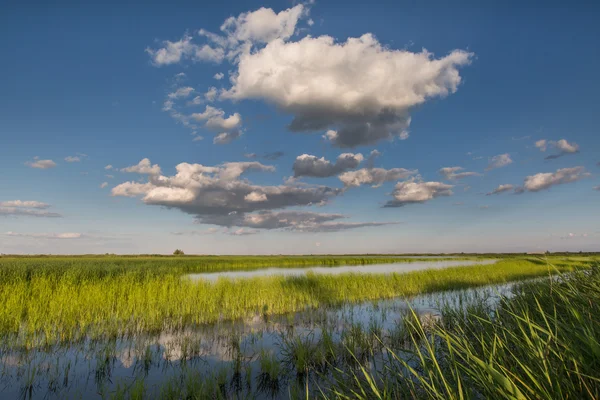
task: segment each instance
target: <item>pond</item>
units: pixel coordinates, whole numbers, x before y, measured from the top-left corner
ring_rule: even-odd
[[[439,269],[463,266],[486,265],[496,264],[497,260],[493,259],[486,260],[471,260],[419,261],[402,263],[343,266],[321,267],[293,268],[270,268],[247,271],[229,271],[210,273],[197,273],[184,275],[185,277],[195,281],[200,280],[215,281],[221,278],[234,279],[243,279],[270,276],[300,276],[308,274],[326,274],[335,275],[352,273],[357,274],[380,274],[403,273],[432,269]]]
[[[139,387],[144,387],[144,398],[168,397],[186,385],[217,384],[227,398],[288,398],[290,391],[305,387],[302,379],[309,379],[312,385],[319,375],[304,376],[302,371],[298,371],[298,355],[302,348],[308,349],[308,354],[317,354],[326,339],[335,346],[351,346],[359,354],[366,354],[372,368],[377,369],[385,352],[377,348],[375,338],[380,338],[388,343],[401,343],[403,332],[403,322],[412,308],[424,322],[439,319],[442,308],[464,309],[469,303],[485,304],[492,309],[502,295],[510,294],[513,283],[458,291],[439,292],[406,299],[390,299],[307,310],[298,313],[268,317],[261,315],[248,319],[186,328],[180,331],[103,341],[91,341],[65,346],[16,350],[6,343],[1,347],[0,398],[109,398],[132,393]],[[327,370],[318,373],[327,375]]]

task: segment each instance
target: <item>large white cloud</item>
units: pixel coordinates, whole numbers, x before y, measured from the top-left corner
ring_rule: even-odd
[[[583,166],[577,166],[579,167],[566,168],[560,169],[553,173],[540,173],[526,177],[523,187],[525,190],[535,192],[547,189],[553,186],[568,183],[575,182],[590,176],[592,175],[587,172]]]
[[[364,159],[363,155],[359,153],[355,154],[351,153],[343,153],[337,157],[335,164],[322,157],[318,159],[315,155],[304,154],[297,157],[293,165],[294,177],[300,177],[304,176],[311,177],[329,177],[357,167]]]
[[[259,50],[242,54],[239,58],[238,69],[231,79],[234,85],[220,97],[236,100],[247,99],[262,99],[295,116],[289,128],[293,131],[316,131],[336,128],[336,135],[329,135],[332,143],[340,147],[354,147],[400,136],[410,126],[410,109],[435,97],[443,97],[456,91],[461,81],[458,68],[471,62],[472,53],[456,50],[438,60],[425,50],[419,53],[402,50],[392,50],[381,45],[373,35],[366,34],[358,38],[351,38],[340,44],[329,36],[305,37],[295,42],[287,42],[282,39],[275,39]]]
[[[415,203],[424,203],[435,198],[443,196],[449,196],[453,194],[452,190],[453,186],[438,182],[428,182],[406,181],[404,182],[399,182],[395,187],[395,189],[392,194],[394,199],[386,203],[385,207],[398,207]]]
[[[444,97],[456,91],[461,83],[459,68],[472,62],[473,54],[462,50],[454,50],[442,57],[437,58],[426,50],[415,52],[393,49],[383,45],[371,33],[337,42],[333,37],[325,35],[317,37],[306,36],[294,41],[293,37],[298,31],[298,21],[308,16],[308,5],[301,5],[276,13],[272,9],[264,8],[227,19],[221,27],[221,35],[202,30],[197,33],[211,46],[192,43],[192,37],[186,36],[178,42],[165,41],[163,47],[156,50],[147,50],[156,66],[175,63],[185,59],[200,60],[199,51],[208,61],[220,61],[227,58],[234,67],[230,74],[231,87],[222,91],[219,98],[232,100],[257,99],[273,104],[294,117],[289,127],[293,131],[328,131],[327,138],[337,147],[354,147],[396,138],[407,139],[411,110],[430,99]]]
[[[386,182],[402,180],[417,174],[418,170],[409,170],[402,168],[385,169],[381,168],[364,168],[354,171],[349,171],[339,175],[340,181],[347,187],[357,187],[363,185],[370,185],[377,188]]]
[[[143,195],[143,201],[148,204],[177,208],[185,212],[198,216],[215,214],[226,215],[232,212],[241,213],[282,208],[293,206],[303,206],[324,202],[341,193],[341,189],[335,189],[323,186],[294,185],[288,184],[273,186],[265,186],[255,185],[239,177],[248,171],[274,171],[274,167],[255,162],[235,162],[212,167],[195,164],[182,163],[176,166],[177,174],[174,176],[150,175],[147,183],[126,182],[111,189],[114,196],[131,196]],[[259,197],[262,201],[256,201]]]
[[[294,210],[280,210],[288,207],[322,205],[344,191],[324,186],[289,183],[274,186],[253,184],[242,176],[249,171],[272,172],[275,168],[255,161],[226,163],[216,166],[206,166],[199,164],[182,163],[176,166],[177,173],[173,176],[149,175],[148,182],[125,182],[112,189],[112,196],[141,197],[145,204],[175,208],[194,216],[199,223],[253,229],[283,229],[295,231],[318,232],[331,232],[364,227],[385,225],[390,223],[368,222],[350,222],[338,221],[346,217],[340,214],[328,214]]]

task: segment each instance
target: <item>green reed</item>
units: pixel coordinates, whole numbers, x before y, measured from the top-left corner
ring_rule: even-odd
[[[370,371],[364,366],[357,370],[345,370],[336,376],[330,388],[322,397],[344,399],[399,399],[403,398],[438,399],[596,399],[600,397],[600,299],[600,263],[591,269],[553,279],[548,279],[524,284],[516,289],[514,297],[503,299],[497,309],[493,311],[474,303],[465,313],[459,310],[446,309],[440,323],[428,329],[417,317],[407,320],[411,347],[402,355],[395,349],[388,349],[392,360],[385,368],[386,374]]]
[[[532,278],[550,273],[544,261],[536,258],[504,259],[494,265],[461,267],[390,275],[352,274],[334,276],[309,274],[301,277],[267,277],[239,280],[220,279],[216,282],[193,282],[181,277],[184,273],[223,268],[228,260],[227,268],[245,268],[270,263],[313,262],[320,259],[321,265],[334,265],[339,262],[350,263],[381,263],[382,259],[342,257],[334,258],[311,257],[275,258],[264,257],[250,258],[224,258],[212,268],[207,258],[167,257],[146,258],[142,257],[51,257],[47,258],[0,258],[0,337],[16,345],[30,347],[73,342],[90,338],[95,339],[111,338],[181,329],[185,327],[222,320],[299,311],[304,309],[364,300],[405,296]],[[562,261],[556,259],[557,271],[569,271],[587,265],[589,261]]]

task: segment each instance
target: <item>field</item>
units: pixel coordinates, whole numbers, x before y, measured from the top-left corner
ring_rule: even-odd
[[[68,381],[74,352],[97,361],[87,367],[99,378],[96,391],[101,397],[133,397],[144,393],[176,398],[236,397],[242,393],[249,398],[311,396],[350,398],[470,398],[497,392],[508,398],[556,398],[557,390],[551,383],[553,379],[564,380],[564,392],[574,398],[597,396],[599,384],[591,371],[600,366],[599,327],[589,321],[600,299],[597,255],[458,255],[452,260],[499,259],[496,264],[421,271],[388,275],[367,274],[325,275],[310,274],[294,278],[274,277],[194,282],[183,278],[184,274],[293,266],[302,267],[414,262],[425,259],[392,256],[268,257],[160,257],[156,256],[0,257],[0,339],[4,378],[11,383],[14,375],[26,375],[23,393],[32,397],[53,393],[60,397],[66,393],[52,386],[47,364],[56,365],[54,375]],[[450,293],[453,301],[436,303],[441,318],[425,324],[421,314],[402,309],[400,321],[388,326],[396,309],[367,312],[359,324],[354,320],[357,307],[348,305],[384,299],[412,299],[438,292]],[[147,384],[150,367],[130,384],[114,384],[109,370],[127,347],[134,365],[151,365],[161,359],[170,361],[171,377],[150,389]],[[193,360],[202,359],[201,343],[208,341],[206,333],[193,335],[211,326],[219,327],[214,343],[226,342],[227,363],[219,362],[217,376],[195,365]],[[488,304],[500,284],[540,278],[505,297]],[[342,327],[326,319],[323,313],[345,307],[354,307]],[[261,320],[261,333],[239,334],[230,326]],[[230,383],[246,369],[247,380],[263,382],[236,392]],[[304,313],[311,322],[302,334],[293,318]],[[278,345],[255,346],[271,333],[275,331]],[[34,361],[48,369],[25,370]],[[244,353],[241,343],[254,345],[250,354]],[[565,357],[563,370],[553,357]],[[291,371],[296,375],[283,380],[284,371]],[[539,361],[540,354],[550,360],[547,365]],[[571,333],[575,335],[573,344],[565,343]],[[164,356],[170,347],[178,356]],[[418,356],[409,363],[407,353]],[[174,339],[166,344],[165,335]],[[519,375],[509,372],[521,368]]]

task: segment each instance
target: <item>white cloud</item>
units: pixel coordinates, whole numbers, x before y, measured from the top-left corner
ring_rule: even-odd
[[[68,156],[64,158],[65,161],[71,163],[75,162],[79,162],[81,161],[81,157],[79,156]]]
[[[577,234],[575,233],[568,233],[567,235],[563,236],[561,236],[561,239],[571,239],[586,238],[589,236],[588,233]]]
[[[504,153],[506,154],[501,154],[490,158],[490,160],[486,170],[490,170],[500,168],[508,165],[513,163],[513,161],[508,153]]]
[[[248,214],[215,215],[204,218],[200,222],[230,227],[231,226],[238,226],[255,229],[278,229],[297,232],[335,232],[366,227],[372,227],[396,224],[398,222],[340,222],[339,220],[347,218],[342,214],[330,214],[300,211],[260,211]]]
[[[165,41],[159,50],[147,50],[156,66],[175,63],[185,59],[200,60],[197,54],[199,48],[208,48],[207,53],[218,55],[205,58],[211,61],[221,61],[225,56],[234,68],[231,73],[232,87],[221,92],[221,98],[234,100],[251,99],[263,100],[294,116],[290,129],[294,131],[329,131],[324,135],[335,145],[341,147],[353,147],[396,138],[407,139],[411,110],[433,98],[441,98],[457,91],[462,79],[458,69],[472,62],[473,54],[462,50],[455,50],[440,58],[425,50],[417,53],[406,50],[395,50],[382,44],[370,33],[338,43],[332,36],[305,36],[295,41],[292,38],[301,19],[308,18],[309,6],[301,4],[276,14],[272,9],[263,8],[228,18],[221,27],[222,35],[201,30],[197,33],[215,47],[195,45],[189,35],[177,42]]]
[[[214,48],[208,45],[197,45],[192,42],[192,36],[186,35],[181,40],[174,42],[166,40],[162,42],[162,47],[155,50],[147,47],[146,52],[150,55],[152,62],[155,66],[163,66],[178,63],[183,60],[187,59],[193,61],[205,61],[219,63],[223,60],[225,53],[223,49],[219,48]]]
[[[198,135],[196,136],[191,140],[194,142],[201,141],[205,138],[202,136]]]
[[[222,73],[216,73],[213,77],[215,78],[213,79],[220,80],[224,77],[224,74]]]
[[[373,186],[374,187],[378,187],[387,182],[401,180],[417,174],[418,170],[409,170],[402,168],[395,168],[387,170],[382,168],[364,168],[354,171],[349,171],[339,175],[340,181],[347,187],[357,187],[364,184]]]
[[[12,207],[27,208],[42,209],[46,209],[52,207],[48,204],[42,202],[34,201],[11,200],[13,201],[6,201],[0,202],[0,207]]]
[[[6,236],[19,237],[39,239],[79,239],[85,236],[80,233],[18,233],[9,231],[5,233]]]
[[[293,131],[317,131],[337,127],[337,134],[326,135],[335,146],[348,147],[371,144],[384,139],[392,139],[406,132],[410,124],[410,110],[432,98],[445,96],[456,91],[461,81],[457,68],[469,63],[473,54],[457,50],[442,58],[436,59],[428,52],[414,53],[403,50],[392,50],[383,46],[369,33],[357,38],[351,38],[343,43],[338,43],[330,36],[313,37],[307,36],[296,42],[286,42],[280,39],[273,40],[260,50],[245,53],[240,56],[237,70],[232,77],[233,86],[223,93],[221,97],[235,100],[248,99],[262,99],[293,115],[294,119],[289,127]]]
[[[540,149],[540,151],[544,152],[546,151],[548,147],[548,143],[547,140],[543,139],[535,142],[535,147],[539,149]]]
[[[253,192],[250,193],[244,197],[244,201],[245,200],[249,202],[260,202],[267,201],[267,197],[265,193]]]
[[[395,187],[393,194],[394,199],[388,202],[384,207],[398,207],[415,203],[424,203],[435,198],[443,196],[450,196],[453,194],[452,190],[453,186],[438,182],[424,182],[407,181],[403,182],[399,182]]]
[[[107,165],[103,168],[106,170],[112,170],[113,168],[113,166],[109,164],[110,165]]]
[[[217,87],[210,87],[208,91],[204,94],[205,99],[210,102],[214,101],[216,99],[218,92],[216,88]]]
[[[257,230],[251,230],[244,228],[240,228],[235,230],[233,230],[226,233],[233,236],[244,236],[257,234],[260,232]]]
[[[576,153],[579,151],[579,147],[580,146],[575,143],[570,143],[564,139],[562,139],[557,142],[556,143],[556,148],[562,152],[567,153]]]
[[[223,132],[217,135],[213,138],[213,144],[227,144],[240,137],[242,133],[239,129],[231,132]]]
[[[584,167],[580,166],[576,167],[559,169],[554,173],[540,173],[526,177],[523,188],[529,191],[536,192],[542,190],[548,189],[553,186],[568,183],[575,182],[590,176],[592,175],[587,172]]]
[[[510,191],[514,189],[514,186],[510,184],[504,184],[500,185],[495,189],[493,191],[486,194],[488,196],[492,195],[499,194]]]
[[[232,162],[212,167],[199,164],[182,163],[176,166],[177,173],[173,176],[149,175],[148,182],[125,182],[112,189],[112,195],[132,197],[141,196],[144,203],[178,209],[186,213],[194,215],[200,222],[228,226],[234,226],[233,222],[228,225],[223,221],[233,220],[238,221],[254,211],[267,211],[289,207],[315,205],[325,202],[342,193],[342,189],[336,189],[324,186],[299,184],[285,184],[274,186],[254,185],[246,179],[241,179],[242,175],[250,171],[273,172],[274,167],[255,162]]]
[[[448,180],[458,180],[469,177],[477,176],[481,176],[481,174],[474,172],[459,172],[464,170],[464,168],[456,166],[457,167],[445,167],[440,169],[439,172],[442,175]]]
[[[106,188],[108,186],[108,182],[103,182],[99,187],[102,189]]]
[[[52,160],[49,159],[43,160],[36,159],[35,161],[31,162],[27,162],[24,164],[32,168],[41,169],[48,169],[56,167],[57,164]]]
[[[207,129],[215,131],[225,130],[227,131],[240,128],[242,120],[239,113],[235,113],[226,118],[224,110],[207,105],[205,111],[202,113],[195,113],[190,116],[197,121],[206,121],[205,125]]]
[[[313,155],[304,154],[297,157],[293,165],[294,177],[300,177],[304,176],[313,177],[328,177],[336,175],[350,169],[356,168],[364,159],[363,155],[359,153],[343,153],[337,157],[336,163],[332,163],[324,158],[325,157],[319,158]]]
[[[156,175],[161,175],[161,170],[158,164],[152,165],[148,158],[144,158],[136,165],[127,167],[120,170],[122,172],[126,172],[143,174]]]
[[[18,207],[0,207],[0,216],[29,216],[36,217],[59,218],[63,216],[57,213],[45,211],[37,209],[33,209]]]
[[[545,159],[549,160],[559,158],[565,155],[571,154],[575,154],[579,152],[579,145],[571,141],[571,143],[564,139],[561,139],[557,141],[549,141],[544,139],[536,142],[535,145],[540,151],[544,152],[550,147],[554,148],[558,150],[558,154],[548,155]]]
[[[191,87],[180,87],[175,91],[168,94],[167,97],[170,99],[175,99],[186,98],[190,96],[194,91],[195,90]]]
[[[238,42],[267,43],[277,39],[288,39],[293,35],[298,21],[306,11],[302,4],[280,12],[276,14],[272,9],[262,7],[255,11],[243,13],[236,17],[231,17],[226,20],[221,27],[221,31],[227,34],[229,40]]]

